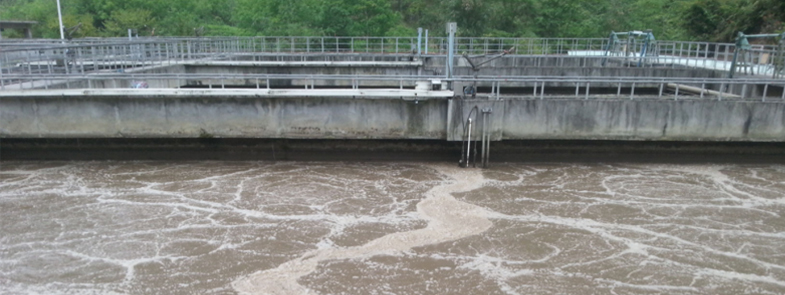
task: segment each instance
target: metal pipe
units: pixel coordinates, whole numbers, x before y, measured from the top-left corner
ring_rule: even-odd
[[[470,159],[471,141],[472,122],[472,118],[468,118],[468,127],[467,144],[465,162],[465,167],[468,167]]]
[[[427,56],[428,52],[428,31],[426,28],[425,33],[425,48],[424,52]]]
[[[739,98],[740,96],[732,94],[724,93],[717,91],[685,85],[673,83],[667,83],[667,87],[671,89],[676,89],[697,94],[705,93],[711,95],[720,96],[720,97],[724,95],[728,97],[735,98]]]
[[[447,24],[447,29],[449,38],[448,41],[448,53],[446,66],[447,68],[447,79],[452,79],[453,75],[454,51],[455,33],[457,30],[457,23],[452,22]],[[452,89],[452,85],[450,85],[449,89]],[[452,83],[449,80],[448,83]]]
[[[484,112],[481,117],[482,119],[481,142],[480,153],[480,157],[481,167],[484,167],[484,158],[486,134],[486,118]]]
[[[417,55],[419,56],[421,55],[421,51],[422,37],[423,30],[420,26],[417,30],[418,31],[417,46]]]
[[[59,23],[59,28],[61,39],[63,42],[63,44],[65,39],[64,32],[64,27],[62,19],[62,14],[61,9],[60,0],[56,0]]]

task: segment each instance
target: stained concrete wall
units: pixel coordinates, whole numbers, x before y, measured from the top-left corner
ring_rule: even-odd
[[[136,138],[161,137],[184,138],[208,137],[261,138],[329,138],[352,139],[424,139],[445,138],[447,110],[444,101],[433,100],[413,101],[398,99],[361,99],[326,97],[282,97],[274,98],[247,96],[228,97],[108,97],[104,96],[72,97],[0,97],[0,137],[13,138]]]
[[[597,100],[551,99],[545,100],[531,99],[507,100],[504,118],[504,139],[591,139],[602,140],[609,139],[632,140],[720,141],[785,141],[785,102],[758,102],[734,100],[639,100]]]
[[[315,97],[285,97],[233,96],[228,91],[226,96],[154,96],[136,97],[119,95],[111,96],[72,96],[28,97],[0,95],[0,138],[150,138],[161,137],[184,138],[209,137],[239,138],[382,139],[419,139],[458,140],[452,134],[462,134],[460,119],[468,110],[449,106],[449,100],[444,98],[417,101],[389,98]],[[542,139],[703,141],[770,141],[785,142],[785,101],[759,102],[735,100],[723,100],[591,99],[564,99],[511,99],[490,104],[494,108],[493,133],[501,132],[501,140]],[[467,109],[478,104],[463,104]]]

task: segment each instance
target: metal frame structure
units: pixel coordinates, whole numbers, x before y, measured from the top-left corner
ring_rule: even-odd
[[[656,47],[656,40],[650,29],[645,31],[640,31],[618,32],[611,31],[605,50],[604,55],[606,57],[603,61],[603,66],[607,63],[607,57],[616,56],[621,56],[625,58],[625,61],[632,56],[632,60],[637,60],[637,66],[641,67],[644,61],[648,61],[650,56],[658,56],[656,50],[651,50],[651,47]],[[618,37],[626,35],[626,39],[623,40]],[[650,52],[656,52],[652,55]]]
[[[736,41],[732,63],[728,77],[733,78],[738,68],[742,67],[745,69],[750,68],[750,74],[755,75],[753,64],[769,64],[768,59],[772,59],[770,63],[772,74],[772,78],[782,78],[785,74],[785,32],[778,34],[753,34],[749,35],[739,32]],[[757,38],[777,38],[777,44],[775,48],[767,50],[761,46],[760,52],[756,55],[760,58],[757,59],[750,53],[754,52],[752,45],[749,43],[749,39],[755,39]]]
[[[50,73],[49,67],[65,64],[69,57],[65,52],[71,53],[70,60],[79,67],[73,73],[84,74],[81,69],[83,63],[96,63],[109,64],[122,69],[141,65],[172,64],[189,60],[211,59],[218,60],[235,60],[267,54],[288,55],[298,55],[304,58],[315,56],[310,54],[317,53],[321,55],[342,54],[387,56],[398,55],[413,57],[409,44],[416,46],[417,38],[382,38],[362,37],[357,38],[323,37],[234,37],[230,38],[141,38],[130,41],[124,38],[97,39],[93,38],[75,39],[63,45],[59,39],[36,40],[17,40],[0,42],[3,48],[0,52],[0,74],[45,72]],[[453,46],[446,45],[442,48],[438,44],[447,42],[445,38],[437,38],[425,44],[437,44],[437,50],[429,51],[426,56],[445,57],[447,48],[453,47],[460,52],[472,55],[486,55],[500,52],[511,47],[516,47],[515,53],[508,55],[512,58],[523,56],[529,58],[543,57],[576,58],[603,61],[611,58],[604,55],[608,40],[600,39],[456,38]],[[733,44],[723,43],[658,41],[641,63],[651,67],[668,67],[701,68],[728,71],[732,65],[732,56],[738,52]],[[782,52],[777,46],[766,45],[748,53],[754,59],[761,60],[775,52]],[[768,64],[756,65],[758,73],[765,73],[781,66],[773,64],[777,59],[769,58]],[[384,47],[373,47],[383,43]],[[386,43],[388,39],[394,43]]]

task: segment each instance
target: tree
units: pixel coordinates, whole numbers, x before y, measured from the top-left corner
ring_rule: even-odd
[[[133,29],[141,31],[144,30],[151,30],[157,26],[156,20],[152,16],[152,11],[141,9],[134,9],[132,10],[119,10],[113,13],[110,18],[105,24],[105,31],[108,36],[126,36],[128,29]]]

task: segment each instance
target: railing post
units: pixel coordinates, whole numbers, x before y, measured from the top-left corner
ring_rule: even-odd
[[[703,99],[704,97],[704,93],[706,92],[705,89],[706,91],[705,87],[705,83],[702,83],[701,88],[700,98]]]
[[[423,30],[420,26],[417,30],[418,31],[417,46],[417,54],[419,57],[422,53],[421,48],[422,50],[422,36]]]
[[[747,83],[745,83],[742,85],[741,98],[743,101],[746,97]]]
[[[576,82],[575,85],[576,83],[575,91],[575,95],[576,99],[578,98],[579,94],[579,90],[580,82]]]
[[[590,82],[587,82],[586,85],[586,89],[585,98],[587,101],[589,97],[590,87]]]
[[[535,80],[533,90],[533,96],[536,96],[537,94],[537,84],[538,84]]]

